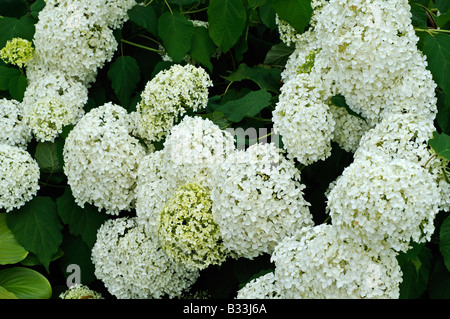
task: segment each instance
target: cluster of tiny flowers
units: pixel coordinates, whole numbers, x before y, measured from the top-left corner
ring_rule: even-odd
[[[144,157],[139,165],[136,192],[136,210],[138,218],[151,228],[155,228],[157,224],[158,214],[179,187],[188,183],[196,183],[203,187],[212,188],[211,176],[214,176],[218,165],[224,161],[234,150],[234,142],[233,137],[229,132],[222,130],[210,120],[199,117],[185,116],[181,122],[173,127],[169,133],[163,145],[163,149],[149,154]]]
[[[421,166],[414,162],[399,158],[389,158],[375,153],[371,153],[361,157],[345,169],[328,195],[328,208],[334,225],[340,228],[343,233],[347,233],[352,237],[373,248],[383,246],[387,244],[396,251],[408,251],[411,240],[418,243],[429,241],[434,230],[434,217],[439,212],[440,193],[433,177]]]
[[[170,69],[161,71],[151,80],[147,83],[144,90],[141,94],[141,100],[137,106],[137,134],[142,138],[149,142],[160,141],[167,133],[188,110],[196,111],[206,107],[209,93],[208,89],[212,86],[212,82],[208,74],[203,68],[194,66],[190,64],[183,66],[179,64],[175,64]]]
[[[120,299],[147,299],[167,297],[174,298],[179,296],[192,286],[199,276],[199,272],[188,268],[173,261],[162,249],[156,234],[149,231],[137,223],[135,219],[123,217],[106,221],[99,229],[97,233],[97,239],[92,250],[92,261],[94,265],[96,277],[103,282],[110,293]]]
[[[304,228],[295,235],[284,239],[276,248],[271,260],[275,263],[274,275],[276,290],[286,298],[302,298],[306,299],[327,298],[333,299],[348,298],[399,298],[399,285],[402,280],[402,273],[395,254],[390,249],[378,250],[370,249],[352,241],[352,239],[343,237],[338,228],[332,225],[323,224],[318,226]]]
[[[0,100],[0,144],[5,144],[18,147],[25,148],[31,139],[31,131],[30,129],[24,120],[22,115],[23,111],[21,102],[4,98]]]
[[[5,47],[0,50],[0,58],[6,63],[15,65],[19,67],[19,68],[23,68],[27,66],[28,62],[33,58],[34,53],[34,49],[31,42],[25,39],[19,38],[14,38],[11,40],[7,41]]]
[[[253,279],[249,282],[243,287],[237,291],[236,299],[283,299],[283,295],[278,292],[276,286],[276,280],[274,272],[270,272]]]
[[[253,258],[264,253],[271,253],[278,242],[286,236],[291,235],[299,228],[313,224],[309,208],[309,203],[303,199],[303,190],[305,186],[301,184],[299,172],[292,160],[287,160],[276,146],[272,143],[260,144],[252,144],[247,150],[235,150],[233,160],[225,161],[215,173],[216,185],[212,190],[211,197],[213,204],[212,211],[215,218],[220,227],[225,246],[238,257]]]
[[[158,237],[164,250],[171,258],[182,263],[188,267],[201,270],[206,268],[210,265],[219,265],[227,258],[227,252],[223,245],[219,227],[214,220],[211,210],[212,203],[208,190],[195,183],[189,183],[181,186],[163,208],[160,213],[158,225]]]
[[[40,171],[37,163],[28,152],[19,147],[5,144],[0,144],[0,208],[9,212],[14,209],[19,208],[34,197],[39,189],[39,183]]]
[[[109,102],[97,108],[93,109],[82,118],[70,132],[66,139],[63,152],[64,156],[64,171],[76,202],[83,207],[85,203],[90,203],[110,214],[117,214],[123,210],[130,210],[134,205],[134,190],[136,183],[138,166],[146,151],[143,145],[134,137],[130,135],[133,128],[133,122],[131,117],[124,108]]]
[[[60,300],[61,299],[104,299],[102,295],[99,293],[90,289],[88,286],[81,284],[76,284],[71,286],[65,291],[59,295]]]
[[[25,121],[32,130],[34,137],[39,141],[48,141],[53,142],[57,136],[61,133],[64,127],[77,122],[84,114],[83,107],[88,99],[88,90],[83,84],[77,81],[60,71],[55,71],[47,74],[30,74],[29,79],[29,84],[25,92],[22,104]]]
[[[59,1],[49,0],[39,14],[39,19],[35,26],[35,31],[33,42],[35,48],[34,57],[27,65],[26,72],[29,84],[25,93],[24,102],[24,115],[30,128],[38,141],[52,141],[61,133],[64,126],[75,124],[84,113],[83,107],[87,101],[87,91],[89,86],[96,78],[97,70],[112,58],[117,47],[117,43],[112,30],[118,27],[127,19],[127,10],[137,3],[133,0],[114,0],[104,3],[81,0],[70,1],[66,0]]]

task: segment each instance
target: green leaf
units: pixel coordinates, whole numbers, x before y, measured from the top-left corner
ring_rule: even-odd
[[[440,237],[439,248],[444,260],[445,265],[449,271],[450,269],[450,217],[447,217],[443,222],[440,228],[439,235]]]
[[[400,299],[409,299],[418,298],[427,290],[432,264],[432,253],[430,249],[423,244],[414,244],[412,249],[411,249],[406,253],[402,253],[398,256],[399,264],[401,267],[403,275],[403,279],[400,285]]]
[[[46,5],[45,0],[36,0],[30,7],[31,15],[35,18],[37,18],[39,14],[39,13],[45,6]]]
[[[197,0],[166,0],[170,3],[176,4],[180,6],[190,6],[201,1]]]
[[[447,13],[450,9],[450,2],[447,0],[435,0],[435,7],[438,8],[441,13]]]
[[[434,36],[428,36],[424,39],[423,46],[423,52],[427,57],[428,64],[428,68],[431,72],[436,83],[443,89],[446,94],[450,94],[450,58],[449,60],[450,52],[450,35],[444,34],[438,34]]]
[[[259,15],[261,20],[264,24],[266,26],[271,30],[275,30],[277,28],[276,19],[276,13],[274,9],[267,3],[258,8],[259,12]]]
[[[445,25],[450,22],[450,12],[446,12],[448,13],[442,14],[435,19],[436,23],[440,28],[444,28]]]
[[[145,29],[152,34],[158,36],[157,29],[157,18],[154,10],[151,6],[135,5],[128,12],[129,19],[137,25]]]
[[[414,27],[425,28],[427,27],[427,23],[428,17],[426,12],[422,5],[416,3],[412,3],[410,4],[411,8],[411,15],[412,13],[411,21]]]
[[[237,43],[245,29],[247,18],[247,12],[241,0],[211,0],[207,11],[209,26],[209,34],[214,42],[223,52],[227,52]]]
[[[432,271],[428,291],[431,299],[450,299],[450,273],[444,264],[444,262],[439,258],[436,263]]]
[[[351,109],[346,102],[345,97],[341,95],[336,95],[331,98],[331,101],[335,106],[345,108],[349,114],[355,116],[359,118],[364,119],[362,116]]]
[[[94,274],[95,268],[91,260],[91,247],[86,244],[84,240],[79,237],[71,236],[65,236],[62,246],[64,253],[60,261],[60,266],[63,274],[67,274],[67,270],[69,265],[74,264],[80,266],[80,283],[85,285],[89,284],[96,279]]]
[[[0,49],[4,47],[7,41],[17,37],[32,41],[34,34],[35,30],[35,26],[36,19],[30,16],[26,15],[19,19],[15,18],[7,17],[0,18]]]
[[[35,254],[48,271],[49,264],[53,256],[57,252],[62,240],[62,234],[61,232],[63,227],[58,217],[56,203],[47,197],[37,196],[20,208],[13,212],[7,214],[7,221],[8,225],[18,242],[27,250]]]
[[[293,47],[288,46],[284,43],[282,42],[278,44],[276,44],[267,52],[264,63],[270,65],[281,67],[284,67],[290,55],[294,52],[295,48]]]
[[[22,245],[18,243],[10,229],[8,228],[6,220],[6,213],[0,213],[0,265],[13,264],[21,261],[28,255],[28,251],[25,250]]]
[[[281,69],[277,68],[273,68],[261,65],[253,67],[250,67],[244,63],[240,64],[237,70],[225,78],[230,81],[234,81],[251,80],[257,84],[262,89],[273,92],[278,93],[281,85],[280,81],[281,79]]]
[[[0,90],[6,91],[9,90],[9,84],[11,80],[22,75],[21,73],[18,69],[10,67],[0,66]]]
[[[2,16],[6,16],[19,18],[26,13],[28,9],[28,5],[26,1],[27,0],[0,0],[0,15]]]
[[[57,199],[57,205],[58,213],[63,223],[69,226],[69,232],[76,236],[81,236],[88,246],[91,247],[94,245],[96,239],[97,229],[106,221],[107,217],[106,213],[99,212],[97,208],[88,204],[83,208],[77,205],[71,192],[70,188],[67,188],[63,195]]]
[[[216,111],[224,113],[228,120],[235,122],[239,122],[246,116],[254,116],[260,112],[261,110],[270,105],[272,95],[265,90],[261,90],[257,91],[253,91],[247,94],[243,97],[239,99],[230,101],[221,106],[216,109]]]
[[[4,288],[5,287],[0,286],[0,299],[19,299],[14,293],[10,292]]]
[[[52,294],[52,290],[49,280],[37,271],[23,267],[13,267],[15,268],[10,268],[0,271],[0,285],[8,291],[14,294],[18,299],[49,299]]]
[[[207,29],[203,27],[195,27],[195,32],[192,41],[191,50],[190,48],[189,54],[194,60],[207,68],[212,72],[213,66],[211,62],[211,57],[216,51],[216,47],[214,43],[210,37]]]
[[[277,14],[278,14],[279,18],[289,23],[293,27],[295,28],[298,33],[303,33],[310,21],[312,13],[312,8],[309,0],[269,0],[269,4],[273,7]]]
[[[133,57],[127,56],[118,56],[110,66],[107,75],[110,81],[111,81],[111,85],[115,93],[121,104],[125,107],[127,106],[131,99],[131,96],[140,80],[140,71],[138,65],[136,61]]]
[[[27,79],[24,75],[20,73],[12,77],[9,82],[8,86],[9,92],[14,99],[20,101],[20,102],[23,100],[24,94],[28,84],[28,80]]]
[[[437,154],[440,157],[450,161],[450,136],[444,133],[439,134],[438,132],[433,132],[433,138],[428,141],[428,142],[430,146]]]
[[[195,31],[193,23],[184,16],[177,12],[173,13],[167,12],[162,14],[158,21],[158,33],[166,50],[168,55],[172,58],[175,63],[181,62],[191,48],[192,38],[194,35]]]
[[[63,168],[60,161],[60,156],[58,155],[58,151],[57,144],[52,142],[39,142],[37,145],[34,156],[40,168],[41,172],[50,173],[55,173],[62,172]]]

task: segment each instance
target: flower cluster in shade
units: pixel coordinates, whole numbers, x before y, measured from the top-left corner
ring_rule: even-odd
[[[449,185],[442,170],[442,161],[429,150],[428,142],[435,130],[434,121],[437,112],[435,92],[436,85],[428,68],[426,58],[417,47],[418,39],[411,23],[410,6],[406,0],[396,1],[331,0],[311,2],[314,10],[310,29],[301,35],[286,22],[276,17],[282,41],[295,48],[282,74],[283,84],[273,118],[275,128],[282,137],[286,149],[291,157],[306,165],[325,159],[330,155],[331,143],[335,142],[346,151],[353,153],[353,161],[328,188],[326,209],[331,218],[331,223],[304,228],[293,236],[288,236],[276,246],[272,257],[275,267],[273,271],[251,281],[238,292],[238,298],[398,298],[402,274],[396,255],[409,250],[412,242],[424,243],[430,240],[435,228],[435,217],[440,210],[448,211]],[[332,101],[337,96],[343,97],[351,112]],[[311,147],[311,142],[317,142],[317,147]]]

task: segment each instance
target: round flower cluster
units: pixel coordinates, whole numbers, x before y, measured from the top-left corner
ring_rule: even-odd
[[[160,141],[167,133],[188,110],[196,111],[206,107],[209,93],[208,88],[213,84],[207,72],[202,68],[188,64],[184,66],[175,63],[170,69],[161,71],[151,80],[147,83],[144,90],[141,94],[141,100],[137,106],[137,134],[142,138],[149,142]]]
[[[364,158],[360,158],[344,170],[328,196],[328,208],[334,225],[340,227],[342,233],[347,233],[356,240],[361,240],[363,244],[375,248],[388,244],[392,248],[397,251],[408,251],[411,240],[417,243],[429,241],[434,231],[434,217],[439,212],[440,193],[433,176],[417,163],[399,158],[392,159],[373,153]]]
[[[31,128],[35,138],[39,141],[48,141],[53,142],[58,135],[62,132],[64,126],[76,123],[84,114],[83,106],[88,101],[88,90],[83,84],[77,81],[60,71],[56,71],[46,74],[31,74],[29,78],[30,82],[25,92],[22,104],[24,116],[27,125]]]
[[[93,109],[82,118],[70,132],[66,139],[63,152],[65,165],[64,170],[76,201],[82,208],[86,202],[94,205],[110,214],[117,214],[123,210],[130,210],[134,205],[134,190],[136,183],[138,166],[146,151],[137,139],[130,135],[133,128],[133,122],[128,112],[122,107],[109,102],[97,108]]]
[[[59,295],[60,300],[61,299],[104,299],[101,294],[97,292],[92,290],[88,287],[85,285],[80,284],[76,284],[71,286],[65,291]]]
[[[38,164],[31,156],[28,152],[19,147],[5,144],[0,144],[0,208],[9,212],[16,208],[20,207],[33,198],[39,189],[38,180],[39,182],[40,172]]]
[[[139,219],[151,228],[157,227],[158,214],[179,187],[188,183],[195,183],[210,190],[213,186],[211,177],[216,174],[217,166],[225,160],[234,150],[234,143],[233,136],[228,132],[222,130],[211,121],[197,116],[193,117],[185,116],[182,121],[171,129],[163,145],[163,149],[149,154],[144,157],[139,165],[136,192],[136,212]]]
[[[188,267],[201,270],[207,268],[210,264],[219,265],[227,258],[227,252],[223,245],[219,227],[214,220],[211,210],[212,203],[209,192],[204,188],[197,184],[193,183],[189,183],[181,186],[174,194],[172,198],[166,203],[160,213],[158,224],[158,238],[160,239],[163,250],[172,258],[182,263]]]
[[[23,118],[23,111],[22,109],[23,105],[17,101],[4,98],[0,100],[0,144],[5,144],[18,147],[25,148],[31,139],[31,131],[26,123]]]
[[[0,58],[6,63],[12,64],[18,66],[19,68],[23,68],[27,66],[28,62],[33,58],[34,53],[34,49],[31,42],[25,39],[19,38],[14,38],[11,40],[7,41],[5,47],[0,50]]]
[[[94,265],[96,277],[103,282],[110,293],[120,299],[143,299],[167,297],[171,298],[178,297],[194,283],[199,276],[199,272],[187,268],[183,265],[175,262],[165,254],[155,233],[149,232],[144,227],[137,224],[134,218],[125,218],[120,218],[107,220],[99,229],[97,233],[97,239],[92,249],[92,261]]]
[[[238,292],[238,298],[261,298],[316,299],[351,299],[355,298],[382,299],[399,297],[399,285],[402,280],[402,273],[394,252],[390,249],[374,250],[353,242],[351,238],[345,237],[340,233],[339,228],[332,225],[323,224],[316,226],[304,228],[293,236],[284,238],[276,247],[272,257],[275,267],[274,271],[251,281]]]
[[[214,174],[215,182],[211,194],[211,198],[213,202],[212,211],[216,221],[220,227],[225,246],[238,257],[253,258],[264,253],[271,253],[278,242],[286,236],[291,235],[299,228],[313,224],[312,217],[309,211],[309,203],[304,200],[303,193],[305,186],[301,184],[299,171],[291,160],[287,160],[278,148],[273,144],[253,144],[246,150],[236,150],[232,160],[225,161]]]

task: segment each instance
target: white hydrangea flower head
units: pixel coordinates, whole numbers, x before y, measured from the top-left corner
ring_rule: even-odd
[[[249,282],[243,287],[237,291],[236,299],[283,299],[283,296],[277,289],[275,274],[274,272],[270,272],[266,274],[253,279]]]
[[[139,165],[136,192],[136,212],[140,222],[146,223],[149,228],[156,228],[158,215],[162,208],[181,185],[189,183],[196,183],[208,189],[213,187],[212,176],[216,174],[218,168],[234,151],[234,138],[229,132],[222,130],[210,120],[195,116],[196,117],[185,116],[182,121],[171,129],[165,141],[163,150],[152,153],[144,157]]]
[[[106,221],[99,229],[97,233],[97,239],[92,250],[92,261],[95,267],[95,276],[102,281],[110,293],[120,299],[154,299],[166,297],[173,298],[180,296],[195,283],[199,276],[199,271],[187,269],[184,265],[176,263],[164,253],[160,246],[156,233],[148,232],[144,227],[137,224],[134,218],[117,218]]]
[[[65,291],[59,295],[60,300],[61,299],[104,299],[102,295],[99,293],[91,289],[87,286],[82,284],[76,284],[71,286]]]
[[[22,207],[23,205],[34,197],[39,189],[39,184],[40,170],[38,164],[27,151],[19,147],[5,144],[0,144],[0,209],[4,210],[8,213],[14,209]]]
[[[354,242],[349,238],[342,237],[340,230],[332,225],[324,224],[312,227],[305,227],[293,236],[286,238],[276,247],[271,259],[275,264],[274,279],[276,283],[275,290],[281,291],[283,298],[296,299],[399,299],[399,285],[402,280],[402,273],[394,251],[386,248],[382,250],[372,249]]]
[[[24,120],[23,115],[23,105],[18,101],[12,99],[2,98],[0,101],[0,144],[5,144],[13,146],[17,146],[22,148],[26,148],[32,137],[31,130],[28,126]]]
[[[151,80],[146,85],[141,95],[141,100],[137,106],[138,119],[137,120],[137,134],[142,138],[150,142],[160,141],[177,122],[182,115],[188,110],[197,111],[205,107],[208,101],[209,87],[213,86],[209,75],[202,67],[198,67],[188,64],[184,66],[176,64],[168,69],[161,71]]]
[[[136,185],[137,173],[139,164],[146,153],[144,146],[140,144],[139,140],[132,136],[133,124],[129,115],[123,107],[109,102],[99,107],[93,109],[83,117],[71,131],[66,139],[63,152],[65,165],[64,170],[76,201],[82,208],[86,202],[95,205],[99,210],[105,209],[107,213],[116,215],[123,211],[128,211],[134,207],[134,189]]]
[[[102,20],[102,15],[96,17],[95,12],[91,12],[89,6],[77,1],[63,1],[61,2],[50,2],[40,11],[33,41],[38,62],[32,64],[31,71],[43,64],[51,69],[63,70],[68,75],[86,84],[95,80],[98,68],[102,67],[106,62],[110,61],[117,47],[117,43],[112,31],[107,24],[108,21]],[[102,6],[95,6],[95,8],[102,8]]]
[[[162,249],[166,252],[167,255],[177,262],[185,265],[186,267],[201,270],[206,268],[211,265],[219,265],[226,260],[228,254],[222,242],[219,226],[215,222],[211,211],[212,203],[209,190],[195,183],[189,183],[182,186],[174,193],[172,197],[165,205],[159,215],[158,228],[158,237],[160,240]]]
[[[344,170],[343,174],[339,177],[329,193],[327,206],[334,225],[342,232],[368,246],[374,248],[387,245],[396,251],[408,251],[411,240],[417,243],[429,241],[434,231],[434,219],[439,210],[440,194],[437,184],[433,176],[425,169],[417,163],[400,158],[390,158],[375,152],[367,154],[364,158],[360,157]]]
[[[214,175],[215,180],[211,195],[213,203],[212,211],[215,219],[220,228],[225,247],[236,257],[254,258],[264,253],[271,253],[273,249],[284,237],[292,234],[297,229],[313,223],[309,208],[309,204],[303,197],[303,190],[305,186],[301,183],[299,171],[291,160],[286,159],[278,148],[273,144],[253,144],[246,150],[236,150],[233,161],[224,162]]]
[[[34,136],[38,141],[49,141],[53,142],[63,130],[64,126],[75,124],[84,114],[83,106],[88,101],[88,90],[83,84],[66,75],[60,71],[52,71],[54,72],[41,73],[33,75],[25,92],[22,104],[24,117],[27,124],[31,129]]]
[[[342,148],[346,151],[354,153],[358,148],[361,139],[371,128],[370,124],[364,119],[348,113],[345,108],[336,106],[331,103],[330,102],[329,107],[330,112],[334,118],[335,124],[333,135],[333,140]]]
[[[5,63],[9,63],[17,66],[20,68],[24,68],[29,62],[33,57],[34,53],[34,49],[31,42],[25,39],[21,38],[14,38],[7,41],[5,46],[0,51],[0,57]]]
[[[410,7],[407,0],[368,0],[333,0],[320,11],[315,28],[323,54],[329,58],[331,71],[335,77],[335,82],[340,94],[344,95],[349,106],[355,111],[372,122],[378,122],[385,109],[400,109],[406,107],[414,107],[417,111],[431,109],[435,103],[434,92],[435,85],[429,72],[426,68],[426,61],[424,56],[416,47],[418,40],[411,22],[411,16]]]
[[[316,85],[311,81],[310,74],[306,73],[302,73],[281,86],[281,92],[272,117],[274,125],[275,132],[281,136],[285,148],[288,152],[290,157],[295,158],[302,164],[307,165],[317,161],[326,159],[331,153],[331,141],[333,137],[335,122],[334,118],[330,112],[328,104],[323,101],[330,96],[324,94],[321,87]]]

